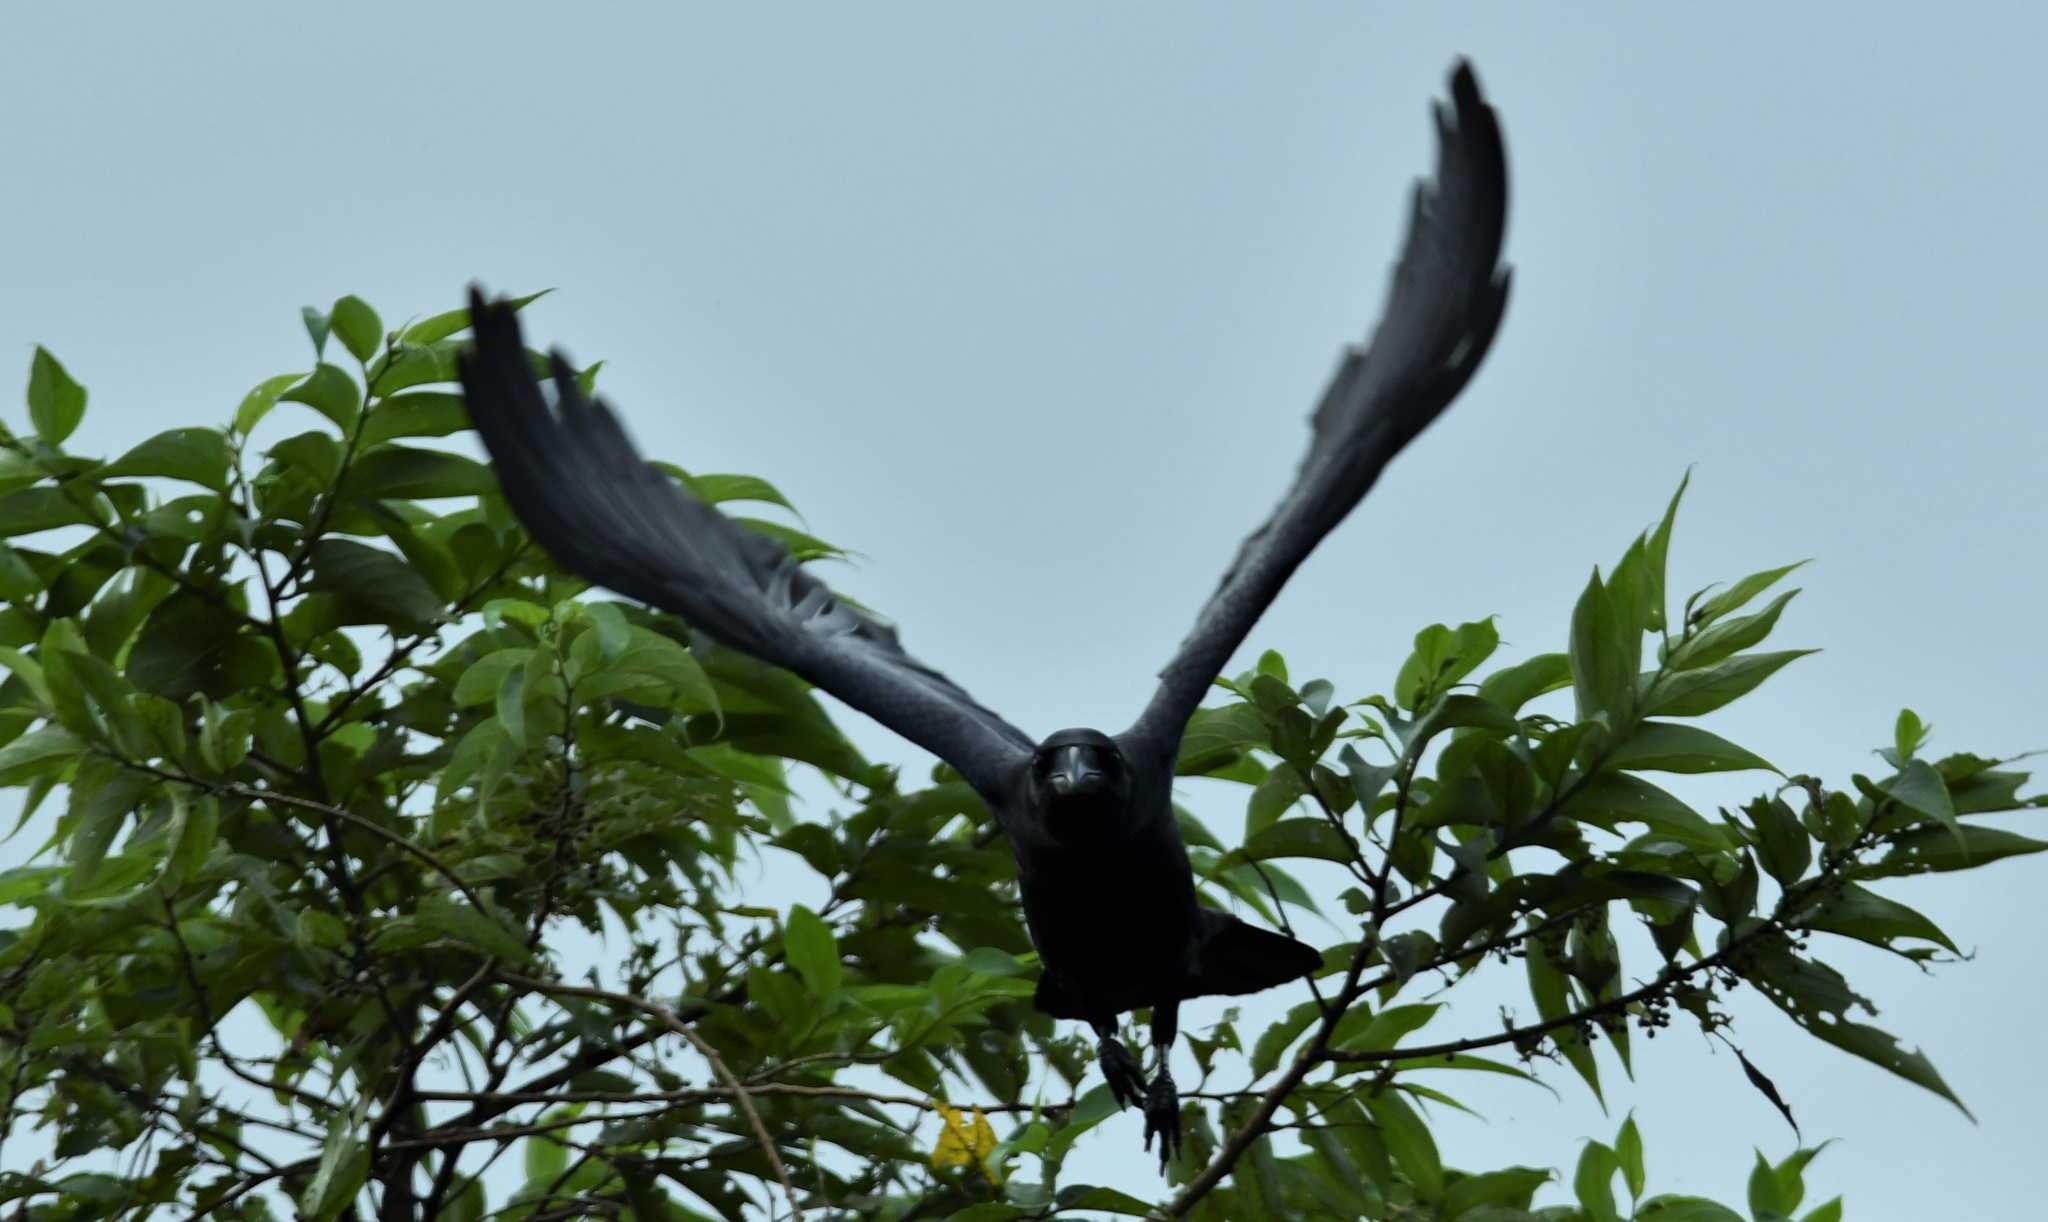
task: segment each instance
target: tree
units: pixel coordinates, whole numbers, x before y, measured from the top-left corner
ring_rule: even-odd
[[[1337,875],[1349,939],[1325,949],[1326,971],[1278,1024],[1240,1032],[1235,1012],[1193,1042],[1204,1080],[1186,1096],[1188,1151],[1154,1201],[1069,1181],[1062,1160],[1112,1108],[1086,1041],[1029,1008],[1035,964],[1015,907],[1010,853],[958,777],[911,778],[855,752],[801,682],[568,579],[522,537],[482,464],[427,442],[467,427],[450,379],[466,316],[454,310],[389,333],[369,305],[351,296],[305,315],[318,365],[258,383],[225,428],[173,428],[106,462],[65,452],[87,392],[39,348],[28,381],[29,433],[0,435],[0,738],[0,770],[43,848],[0,882],[14,924],[0,933],[0,1200],[32,1219],[195,1212],[207,1217],[837,1217],[995,1219],[1160,1212],[1168,1216],[1706,1220],[1744,1216],[1697,1198],[1649,1197],[1636,1126],[1585,1148],[1563,1205],[1531,1208],[1552,1171],[1445,1167],[1423,1112],[1464,1071],[1535,1079],[1555,1061],[1598,1090],[1601,1068],[1680,1016],[1734,1045],[1720,995],[1748,982],[1816,1037],[1954,1101],[1930,1061],[1851,1015],[1863,1001],[1819,955],[1836,938],[1872,943],[1925,963],[1956,949],[1934,923],[1870,886],[1895,876],[1971,868],[2048,846],[1974,818],[2033,804],[2009,760],[1925,754],[1926,727],[1901,713],[1880,775],[1840,788],[1772,764],[1696,724],[1801,655],[1760,649],[1792,593],[1750,610],[1789,565],[1667,607],[1664,566],[1680,496],[1577,601],[1561,649],[1484,671],[1499,642],[1491,620],[1423,629],[1388,695],[1348,702],[1269,652],[1191,725],[1179,770],[1244,786],[1249,835],[1233,846],[1181,816],[1206,896],[1286,928]],[[1532,1009],[1507,1026],[1416,994],[1499,969],[1526,972]],[[1771,772],[1743,809],[1708,818],[1643,773]],[[1759,1222],[1798,1210],[1810,1147],[1752,1176],[1748,1203]],[[750,904],[746,870],[769,857],[816,876],[811,906]],[[763,479],[667,470],[706,500],[789,507]],[[790,800],[797,769],[825,778],[852,812],[826,821]],[[251,433],[301,406],[314,426],[256,449]],[[836,549],[776,521],[755,523],[806,557]],[[1750,1082],[1784,1106],[1762,1071],[1741,1058]],[[1839,1219],[1839,1199],[1802,1216]]]

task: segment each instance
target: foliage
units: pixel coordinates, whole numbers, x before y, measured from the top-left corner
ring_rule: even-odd
[[[1976,818],[2028,804],[2007,761],[1925,754],[1926,726],[1901,714],[1881,774],[1840,789],[1769,763],[1697,724],[1801,654],[1760,650],[1791,594],[1747,611],[1788,569],[1766,571],[1666,613],[1665,560],[1677,503],[1578,599],[1563,649],[1483,672],[1499,641],[1491,620],[1423,630],[1389,697],[1346,703],[1268,654],[1190,727],[1180,771],[1244,787],[1248,835],[1228,846],[1182,815],[1205,894],[1285,926],[1314,903],[1295,869],[1348,874],[1346,928],[1311,996],[1264,1032],[1227,1020],[1194,1042],[1204,1081],[1187,1095],[1188,1150],[1158,1202],[1071,1181],[1063,1160],[1112,1109],[1086,1041],[1029,1008],[1036,963],[1017,917],[1011,858],[975,797],[950,773],[917,783],[859,757],[798,680],[698,638],[675,620],[581,590],[524,540],[481,463],[432,443],[467,427],[448,379],[467,319],[456,310],[389,333],[369,305],[347,298],[305,316],[318,365],[258,383],[225,428],[173,428],[104,463],[62,449],[86,410],[86,391],[39,349],[27,386],[32,433],[0,439],[0,769],[43,849],[0,883],[19,920],[0,935],[0,1200],[31,1219],[197,1212],[210,1217],[737,1218],[797,1207],[815,1217],[1002,1219],[1159,1211],[1170,1216],[1703,1221],[1744,1215],[1701,1199],[1647,1196],[1643,1142],[1632,1120],[1562,1176],[1522,1166],[1472,1174],[1445,1166],[1424,1116],[1447,1070],[1526,1077],[1555,1059],[1600,1091],[1600,1044],[1626,1070],[1632,1041],[1683,1016],[1728,1040],[1721,995],[1748,981],[1814,1036],[1953,1101],[1931,1062],[1851,1015],[1863,1002],[1819,953],[1846,938],[1925,962],[1955,948],[1933,922],[1872,888],[1892,876],[1971,868],[2045,846]],[[1521,960],[1532,1012],[1504,1031],[1419,992]],[[1644,773],[1772,772],[1754,802],[1709,818]],[[1789,1218],[1802,1206],[1807,1148],[1751,1177],[1750,1217]],[[698,496],[787,507],[763,480],[675,472]],[[827,818],[791,805],[793,767],[827,778],[849,810]],[[803,903],[748,902],[760,862],[804,873]],[[760,525],[810,552],[832,549],[777,522]],[[53,1153],[20,1170],[31,1128]],[[1531,1206],[1548,1183],[1576,1204]],[[524,1171],[487,1169],[516,1146]],[[1800,1216],[1839,1219],[1839,1199]]]

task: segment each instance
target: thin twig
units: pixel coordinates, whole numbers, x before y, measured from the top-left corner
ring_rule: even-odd
[[[734,1102],[747,1118],[765,1155],[790,1202],[794,1219],[802,1220],[805,1215],[790,1177],[746,1087],[742,1086],[716,1050],[689,1027],[678,1022],[664,1011],[667,1022],[692,1045],[710,1064],[714,1072],[734,1093]]]
[[[630,995],[593,987],[546,981],[501,970],[497,975],[508,983],[535,991],[597,1000],[636,1009],[655,1017],[686,1040],[707,1060],[713,1071],[733,1093],[733,1100],[750,1125],[773,1171],[788,1197],[795,1218],[801,1220],[806,1216],[790,1177],[749,1093],[715,1050],[666,1006]]]

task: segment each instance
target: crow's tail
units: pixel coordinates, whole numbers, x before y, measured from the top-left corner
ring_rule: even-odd
[[[1252,993],[1314,973],[1322,964],[1322,956],[1315,948],[1287,936],[1253,926],[1212,908],[1201,910],[1202,938],[1198,970],[1185,996],[1235,995]]]

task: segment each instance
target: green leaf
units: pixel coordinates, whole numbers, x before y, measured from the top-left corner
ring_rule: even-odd
[[[85,754],[86,744],[78,736],[61,726],[47,725],[18,738],[0,749],[0,786],[17,786],[40,776],[54,776]]]
[[[1428,694],[1441,693],[1483,663],[1499,645],[1498,633],[1490,618],[1461,625],[1455,632],[1440,623],[1422,629],[1414,638],[1414,650],[1402,666],[1395,683],[1396,698],[1403,708],[1417,709]]]
[[[629,625],[628,644],[616,659],[576,678],[575,698],[585,703],[646,687],[647,679],[656,680],[674,690],[676,709],[689,713],[710,713],[723,722],[723,704],[704,666],[686,649],[669,638],[645,628]]]
[[[829,925],[807,907],[795,904],[790,910],[784,924],[784,947],[788,963],[802,978],[813,996],[822,998],[836,991],[843,981],[843,969],[836,939]]]
[[[1647,627],[1652,631],[1663,631],[1666,627],[1666,572],[1670,537],[1680,503],[1689,484],[1690,474],[1689,468],[1670,500],[1662,518],[1647,540],[1644,553],[1644,571],[1648,616]]]
[[[486,628],[497,630],[506,619],[537,631],[551,622],[552,616],[548,608],[537,603],[518,598],[495,598],[486,603],[481,611]]]
[[[1869,1008],[1869,1003],[1849,990],[1841,975],[1826,965],[1793,953],[1783,942],[1767,943],[1755,953],[1755,968],[1748,976],[1766,997],[1812,1035],[1946,1099],[1969,1117],[1970,1113],[1922,1053],[1900,1047],[1893,1035],[1847,1018],[1853,1007]]]
[[[181,479],[218,491],[226,491],[230,457],[225,439],[215,428],[179,428],[160,433],[136,446],[99,473],[103,477],[126,476],[160,476]]]
[[[55,708],[55,701],[43,669],[39,663],[15,649],[0,647],[0,664],[21,680],[38,705],[45,710]]]
[[[80,504],[73,494],[60,487],[40,486],[22,489],[0,498],[0,537],[16,537],[58,527],[78,525],[91,526],[96,524],[96,518],[88,506]]]
[[[1804,927],[1848,937],[1887,948],[1896,938],[1915,938],[1939,945],[1954,953],[1962,953],[1944,932],[1929,919],[1912,908],[1880,896],[1853,883],[1843,882],[1840,887],[1825,894],[1816,910],[1801,917],[1799,923]]]
[[[59,445],[73,433],[81,421],[86,408],[87,392],[68,373],[53,355],[39,345],[33,355],[26,397],[31,421],[39,437],[53,446]]]
[[[216,690],[223,678],[227,661],[235,655],[239,628],[234,618],[199,596],[179,594],[165,600],[151,612],[129,654],[126,666],[127,678],[138,688],[179,701],[199,690]]]
[[[363,499],[393,498],[424,499],[476,496],[497,491],[497,482],[490,468],[472,459],[451,453],[386,444],[361,455],[350,467],[343,486],[348,496]]]
[[[454,687],[453,698],[458,706],[472,707],[493,701],[504,683],[507,673],[516,669],[523,670],[534,651],[526,646],[493,651],[471,665],[464,671]]]
[[[333,483],[340,473],[343,460],[343,451],[340,443],[325,431],[308,431],[282,440],[268,449],[269,457],[275,462],[305,473],[315,483],[323,486]]]
[[[710,504],[720,504],[733,501],[749,501],[773,504],[795,513],[795,508],[773,484],[756,476],[737,474],[701,474],[690,476],[687,482],[691,490],[701,499]]]
[[[316,1172],[299,1199],[301,1217],[317,1222],[331,1222],[352,1205],[366,1178],[369,1166],[368,1149],[355,1135],[349,1117],[338,1112],[331,1120]]]
[[[488,798],[494,786],[497,761],[518,752],[496,718],[492,717],[472,727],[457,744],[436,782],[436,802],[446,804],[463,785],[475,780],[478,799]]]
[[[630,627],[617,603],[584,602],[576,604],[578,613],[589,622],[596,635],[601,657],[607,662],[616,663],[623,657],[632,640]]]
[[[1151,1205],[1119,1190],[1107,1187],[1079,1184],[1062,1188],[1056,1197],[1060,1211],[1075,1210],[1101,1210],[1120,1215],[1146,1217],[1154,1213]]]
[[[16,604],[29,603],[46,589],[46,583],[15,548],[0,543],[0,599]]]
[[[466,306],[434,315],[406,327],[399,337],[407,345],[424,345],[445,339],[469,328],[471,320]],[[553,291],[549,289],[508,300],[508,304],[516,311]]]
[[[1548,653],[1537,655],[1523,662],[1496,672],[1481,683],[1478,694],[1480,698],[1512,715],[1517,714],[1528,701],[1548,692],[1562,689],[1572,685],[1572,666],[1567,654]]]
[[[1550,1181],[1553,1173],[1548,1170],[1525,1167],[1512,1167],[1493,1172],[1465,1176],[1447,1186],[1443,1199],[1441,1216],[1454,1219],[1473,1217],[1475,1222],[1511,1222],[1511,1214],[1494,1214],[1474,1215],[1472,1211],[1488,1205],[1498,1205],[1517,1210],[1525,1209],[1535,1190]]]
[[[156,782],[154,778],[98,756],[88,758],[73,781],[67,819],[73,827],[66,854],[71,868],[65,887],[67,894],[83,897],[91,893],[91,885],[116,834]]]
[[[1722,851],[1731,846],[1728,832],[1718,825],[1713,824],[1670,793],[1638,777],[1624,773],[1602,773],[1577,787],[1560,809],[1564,816],[1611,831],[1617,823],[1639,822],[1653,830],[1689,846],[1710,851]]]
[[[1522,728],[1513,717],[1497,706],[1479,697],[1464,693],[1453,693],[1438,700],[1423,717],[1412,723],[1405,736],[1410,748],[1425,742],[1444,730],[1469,727],[1487,730],[1501,736],[1513,735]]]
[[[1642,639],[1650,620],[1648,579],[1645,570],[1646,536],[1638,535],[1609,575],[1605,583],[1615,616],[1615,622],[1623,651],[1624,669],[1631,674],[1641,669]]]
[[[1269,1026],[1255,1044],[1250,1062],[1254,1079],[1261,1077],[1277,1068],[1281,1056],[1321,1015],[1320,1004],[1310,999],[1291,1008],[1285,1017]]]
[[[1808,562],[1804,560],[1795,563],[1749,575],[1740,580],[1726,590],[1701,602],[1691,613],[1690,620],[1694,624],[1705,625],[1738,608],[1785,576]]]
[[[1668,668],[1675,670],[1689,670],[1711,665],[1759,643],[1770,634],[1785,607],[1800,591],[1795,588],[1780,595],[1761,612],[1717,623],[1690,637],[1669,653]]]
[[[324,355],[324,347],[331,330],[331,322],[327,315],[312,306],[304,306],[301,311],[302,320],[315,349],[316,360]]]
[[[311,406],[346,433],[353,427],[361,405],[360,391],[354,380],[341,369],[330,364],[322,363],[301,383],[278,395],[280,401],[297,402]]]
[[[416,386],[457,381],[458,353],[467,345],[459,341],[447,340],[423,345],[402,345],[391,354],[379,356],[367,366],[370,383],[379,395],[388,395]]]
[[[1630,736],[1614,748],[1607,758],[1608,765],[1616,768],[1686,773],[1749,770],[1777,771],[1773,765],[1743,748],[1698,727],[1672,722],[1646,721],[1639,724]]]
[[[329,315],[333,333],[359,361],[366,361],[380,349],[383,338],[382,324],[376,313],[367,303],[351,294],[336,300]]]
[[[950,1215],[946,1222],[1004,1222],[1036,1215],[1023,1207],[1000,1202],[984,1202],[956,1212]]]
[[[1650,688],[1643,712],[1647,715],[1698,716],[1722,707],[1750,691],[1789,662],[1818,650],[1793,650],[1733,656],[1707,669],[1684,671],[1669,675]]]
[[[525,709],[526,705],[526,682],[529,666],[522,666],[505,671],[500,679],[498,688],[494,696],[496,718],[508,739],[522,750],[531,747],[526,731]],[[532,659],[530,654],[528,661],[530,667]]]
[[[1365,1105],[1379,1128],[1381,1136],[1396,1165],[1414,1187],[1418,1198],[1426,1202],[1437,1201],[1444,1192],[1443,1170],[1437,1148],[1426,1124],[1397,1091],[1387,1088],[1365,1099]]]
[[[1805,1197],[1803,1173],[1808,1164],[1825,1149],[1829,1142],[1824,1142],[1821,1146],[1800,1149],[1777,1164],[1774,1170],[1783,1204],[1781,1211],[1788,1215],[1799,1206]]]
[[[1247,702],[1218,707],[1199,708],[1192,716],[1181,740],[1177,769],[1179,775],[1198,774],[1219,761],[1251,747],[1264,747],[1267,742],[1266,724],[1256,708]]]
[[[1643,1203],[1635,1216],[1635,1222],[1749,1222],[1738,1213],[1709,1199],[1687,1196],[1661,1195]]]
[[[1924,724],[1912,709],[1902,709],[1895,722],[1894,749],[1898,758],[1895,765],[1911,758],[1925,741],[1933,728]]]
[[[1889,853],[1876,863],[1855,867],[1854,874],[1865,879],[1932,872],[1946,872],[1971,868],[2013,856],[2036,853],[2048,848],[2048,843],[2018,834],[1973,823],[1962,825],[1955,834],[1934,826],[1912,827],[1891,836]]]
[[[570,1148],[545,1134],[536,1134],[523,1141],[523,1161],[527,1184],[538,1189],[544,1189],[556,1182],[568,1169]]]
[[[418,631],[439,621],[445,605],[430,583],[402,558],[376,548],[345,539],[321,539],[311,550],[311,588],[335,594],[352,612],[347,622],[384,624],[401,630]]]
[[[233,428],[246,437],[275,405],[284,391],[303,380],[307,375],[303,373],[288,373],[271,377],[259,383],[246,394],[236,410]]]
[[[412,917],[422,929],[464,943],[507,962],[518,963],[528,958],[524,939],[501,921],[478,910],[459,898],[445,894],[431,894],[421,901]]]
[[[209,794],[188,800],[180,788],[170,787],[174,813],[167,837],[169,844],[165,874],[174,886],[190,878],[204,866],[218,835],[219,812],[217,800]]]
[[[1588,1142],[1584,1148],[1574,1176],[1574,1193],[1589,1222],[1620,1222],[1612,1190],[1612,1178],[1620,1166],[1615,1152],[1601,1142]]]
[[[449,392],[415,391],[385,396],[374,404],[363,421],[359,444],[366,448],[400,437],[445,437],[469,428],[470,420],[461,396]]]
[[[1530,991],[1541,1018],[1548,1021],[1560,1018],[1571,1011],[1571,1000],[1567,979],[1552,949],[1542,939],[1530,939],[1525,945],[1525,963]],[[1576,1031],[1567,1026],[1551,1030],[1547,1037],[1559,1050],[1604,1106],[1597,1065],[1590,1047]]]
[[[1367,822],[1370,823],[1375,802],[1385,787],[1399,771],[1399,762],[1374,766],[1361,755],[1354,746],[1346,744],[1339,756],[1350,777],[1355,797],[1362,811],[1367,812]]]
[[[1351,861],[1354,850],[1326,820],[1307,817],[1281,820],[1250,838],[1242,849],[1226,857],[1225,861],[1241,858],[1261,861],[1274,858],[1301,857],[1332,861]]]
[[[1614,1150],[1614,1155],[1632,1200],[1639,1200],[1646,1186],[1643,1145],[1641,1135],[1631,1113],[1624,1121],[1618,1132]],[[1673,509],[1677,505],[1674,496]],[[1666,528],[1670,520],[1667,514]]]
[[[1922,816],[1936,820],[1961,842],[1962,831],[1944,782],[1936,769],[1923,759],[1908,759],[1898,776],[1881,786],[1891,797]]]
[[[1333,1038],[1333,1043],[1341,1042],[1343,1049],[1357,1051],[1386,1051],[1397,1047],[1401,1039],[1427,1024],[1441,1008],[1441,1003],[1420,1003],[1394,1006],[1370,1015],[1370,1020],[1356,1033],[1343,1032],[1340,1023],[1340,1033]],[[1361,1016],[1366,1012],[1361,1009],[1353,1012],[1353,1016]]]
[[[776,542],[800,562],[842,556],[843,550],[830,543],[780,523],[750,517],[732,516],[730,520],[756,532],[765,535]]]
[[[964,954],[959,962],[978,974],[996,977],[1020,977],[1035,971],[1032,967],[1008,952],[992,947],[978,947]],[[838,963],[836,943],[834,947],[834,962]]]
[[[1754,1165],[1748,1183],[1748,1203],[1753,1215],[1775,1214],[1785,1215],[1797,1204],[1786,1199],[1782,1191],[1774,1168],[1758,1149],[1754,1154]]]
[[[1569,655],[1578,721],[1592,720],[1599,714],[1606,714],[1610,725],[1617,725],[1629,715],[1633,703],[1635,675],[1627,660],[1629,650],[1609,592],[1595,569],[1573,612]]]
[[[1776,797],[1757,798],[1743,808],[1755,829],[1755,841],[1759,859],[1767,871],[1784,887],[1802,878],[1812,861],[1812,844],[1806,830],[1789,806]]]
[[[1844,1211],[1843,1197],[1838,1196],[1806,1213],[1800,1222],[1842,1222]]]
[[[219,704],[201,697],[203,703],[200,724],[199,748],[202,761],[216,774],[224,774],[237,766],[245,759],[251,745],[253,716],[249,710],[224,710]]]
[[[1107,1085],[1098,1085],[1082,1096],[1068,1115],[1066,1124],[1054,1133],[1047,1143],[1043,1157],[1048,1163],[1057,1164],[1076,1141],[1120,1109]]]
[[[1274,768],[1255,788],[1247,803],[1246,833],[1248,837],[1255,836],[1271,827],[1308,792],[1299,771],[1291,765],[1282,764]]]
[[[0,494],[11,492],[38,482],[46,477],[46,472],[30,457],[14,449],[0,447]],[[5,427],[0,425],[0,436],[6,436]]]

